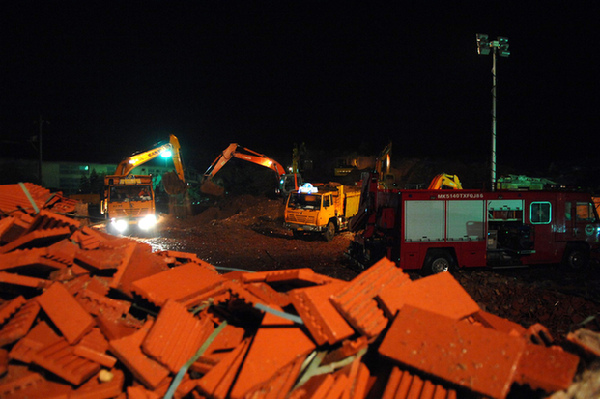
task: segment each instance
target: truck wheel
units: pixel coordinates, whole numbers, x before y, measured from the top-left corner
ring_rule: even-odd
[[[428,275],[443,272],[449,271],[452,265],[452,259],[448,252],[444,250],[433,250],[426,258],[425,263],[423,267],[423,271]]]
[[[328,222],[327,228],[323,235],[326,241],[328,241],[328,242],[332,240],[335,234],[335,224],[331,221]]]
[[[589,251],[582,246],[576,246],[571,248],[567,248],[563,260],[563,265],[567,267],[571,270],[580,270],[585,268],[588,266],[590,258]]]

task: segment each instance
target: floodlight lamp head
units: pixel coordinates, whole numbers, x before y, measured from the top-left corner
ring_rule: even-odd
[[[477,33],[476,36],[477,50],[479,55],[489,55],[490,51],[490,46],[489,39],[487,34],[483,34]]]
[[[509,46],[508,42],[508,38],[504,37],[498,37],[498,43],[499,55],[502,57],[507,57],[510,55],[510,51],[508,50]]]

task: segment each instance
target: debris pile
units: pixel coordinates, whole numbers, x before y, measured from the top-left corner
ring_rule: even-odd
[[[258,272],[233,271],[220,275],[213,266],[190,253],[171,251],[153,252],[148,244],[107,235],[54,210],[69,208],[58,201],[49,208],[29,194],[24,202],[0,203],[0,398],[44,397],[49,398],[299,398],[460,397],[474,394],[504,399],[516,387],[551,393],[570,387],[582,358],[555,344],[549,331],[539,324],[526,328],[482,310],[449,273],[413,280],[385,258],[349,282],[322,275],[308,268]],[[595,357],[599,347],[596,333],[581,331],[570,338],[576,347]],[[4,198],[5,186],[0,186],[0,198]]]

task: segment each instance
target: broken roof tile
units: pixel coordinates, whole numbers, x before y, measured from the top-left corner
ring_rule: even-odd
[[[386,311],[388,317],[392,318],[401,307],[405,304],[416,306],[422,309],[437,313],[457,320],[468,316],[480,310],[478,305],[458,282],[454,278],[450,273],[438,273],[433,275],[413,281],[405,279],[398,284],[386,284],[378,294],[378,297],[381,301]]]
[[[410,278],[398,268],[396,267],[395,263],[384,258],[370,268],[362,272],[353,280],[346,285],[330,299],[333,304],[352,326],[362,333],[370,337],[376,336],[384,329],[387,324],[387,319],[384,314],[383,310],[379,308],[376,298],[386,284],[398,285]]]
[[[83,337],[80,341],[73,349],[73,353],[79,356],[87,358],[100,364],[108,368],[112,368],[116,364],[116,359],[115,357],[105,354],[109,347],[108,342],[98,327],[96,327]]]
[[[580,359],[575,355],[568,353],[557,347],[549,347],[528,343],[525,348],[519,361],[515,381],[520,384],[526,384],[534,389],[541,389],[547,392],[562,390],[568,388],[574,378]]]
[[[600,333],[592,331],[585,328],[581,328],[574,331],[568,333],[566,338],[570,342],[582,348],[585,352],[594,356],[600,357]]]
[[[24,296],[19,295],[19,296],[10,300],[5,301],[0,304],[0,326],[13,315],[20,307],[26,303]]]
[[[25,233],[29,227],[34,218],[34,217],[28,214],[22,213],[13,213],[11,217],[8,217],[0,220],[0,242],[5,243],[11,242],[15,240]]]
[[[109,318],[118,318],[128,313],[131,305],[129,301],[114,299],[106,297],[86,288],[82,290],[77,294],[76,298],[86,311],[92,315],[97,316],[102,314]]]
[[[137,294],[155,304],[161,306],[170,298],[180,301],[184,301],[210,289],[214,284],[225,280],[216,272],[193,263],[189,263],[137,280],[132,283],[132,291]]]
[[[207,373],[198,380],[198,387],[201,392],[217,399],[225,399],[238,374],[239,369],[245,357],[250,345],[250,339],[245,339],[239,346],[232,351],[228,353]]]
[[[155,389],[160,384],[169,377],[169,370],[153,359],[146,355],[142,351],[141,346],[149,331],[153,323],[152,321],[148,321],[144,326],[127,336],[109,341],[109,346],[110,350],[120,361],[124,363],[137,379],[147,387],[151,389]]]
[[[308,338],[301,328],[293,325],[291,327],[288,321],[270,313],[265,313],[261,326],[256,333],[243,363],[238,377],[229,396],[234,399],[241,398],[253,389],[263,384],[273,377],[279,369],[286,366],[300,358],[304,359],[308,354],[316,348],[314,343]]]
[[[92,317],[69,292],[62,283],[55,282],[40,296],[37,299],[40,303],[44,311],[71,345],[75,343],[91,330],[95,323]]]
[[[69,399],[97,399],[114,398],[124,391],[123,390],[125,379],[125,373],[121,370],[113,368],[109,370],[102,370],[93,378],[89,380],[84,384],[74,389],[71,393]]]
[[[43,321],[40,321],[28,332],[26,336],[16,342],[9,354],[9,358],[18,360],[24,363],[29,363],[32,361],[33,355],[43,348],[61,339],[48,324]]]
[[[48,210],[43,209],[38,213],[36,214],[28,229],[27,233],[31,231],[38,230],[51,229],[61,227],[70,227],[74,230],[80,227],[81,223],[78,221],[68,216],[59,214]]]
[[[0,347],[9,344],[11,344],[25,336],[33,324],[40,310],[40,305],[38,301],[34,299],[31,299],[26,302],[9,321],[0,330]]]
[[[97,373],[100,369],[100,364],[74,354],[73,349],[66,339],[63,338],[45,347],[34,354],[31,360],[36,364],[69,382],[75,385],[80,385]]]
[[[181,304],[174,300],[168,300],[162,307],[154,324],[142,344],[142,351],[156,360],[175,374],[197,351],[214,330],[214,326],[211,320],[196,318]]]
[[[52,281],[39,278],[35,277],[31,277],[8,272],[0,271],[0,283],[4,283],[23,287],[38,288],[40,289],[50,285]]]
[[[292,290],[289,295],[296,310],[302,319],[314,340],[320,345],[327,343],[334,344],[349,337],[356,332],[339,313],[330,301],[331,296],[335,293],[340,291],[347,283],[342,281],[322,285]]]
[[[416,397],[425,399],[429,398],[452,399],[456,399],[457,395],[455,390],[446,388],[442,385],[432,383],[430,380],[425,380],[407,370],[401,370],[398,366],[394,366],[391,371],[385,389],[382,399],[403,398],[411,398]]]
[[[8,364],[8,373],[0,378],[0,397],[6,397],[12,394],[16,393],[18,394],[28,387],[42,382],[44,378],[40,373],[29,370],[27,366],[22,365]]]
[[[262,282],[252,283],[244,284],[244,289],[245,289],[265,303],[272,303],[283,308],[291,303],[291,299],[287,293],[281,293],[273,289],[269,284]]]
[[[254,282],[267,282],[271,283],[278,282],[280,283],[285,282],[292,282],[299,285],[304,286],[308,283],[311,284],[323,284],[332,280],[331,278],[315,272],[309,268],[303,268],[301,269],[295,269],[245,273],[242,277],[245,283]]]
[[[109,287],[117,289],[131,297],[132,289],[132,282],[161,272],[169,270],[168,266],[162,257],[154,256],[151,252],[151,247],[147,244],[134,242],[133,245],[126,246],[126,263],[120,265],[113,277]]]
[[[44,247],[64,239],[71,235],[71,231],[70,227],[66,226],[64,227],[59,227],[50,229],[38,230],[32,231],[21,236],[17,239],[3,246],[0,246],[0,254],[4,254],[19,249],[23,249],[35,247]]]
[[[48,252],[47,248],[33,248],[29,249],[22,249],[13,251],[8,253],[0,254],[0,270],[19,272],[23,273],[25,271],[34,270],[37,272],[47,272],[66,268],[66,265],[62,263],[47,257]]]
[[[505,398],[514,380],[519,359],[525,347],[525,338],[511,336],[496,330],[459,322],[447,317],[414,307],[406,304],[394,319],[379,349],[380,354],[427,373],[435,375],[449,382],[467,387],[475,392],[497,398]]]

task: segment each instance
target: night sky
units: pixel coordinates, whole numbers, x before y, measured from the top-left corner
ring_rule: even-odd
[[[529,5],[512,6],[521,2],[359,2],[299,1],[260,2],[191,1],[79,1],[19,1],[1,5],[1,62],[0,135],[5,150],[37,156],[30,139],[40,131],[36,121],[43,116],[44,159],[116,163],[124,157],[175,134],[182,144],[185,163],[203,170],[232,141],[288,163],[294,143],[304,142],[312,151],[356,151],[375,156],[391,139],[394,158],[447,157],[466,162],[483,162],[490,157],[492,95],[492,56],[477,55],[475,33],[509,37],[511,56],[497,59],[498,171],[508,164],[515,168],[547,165],[558,160],[598,161],[598,133],[600,126],[598,33],[596,15],[581,2],[533,2]]]

